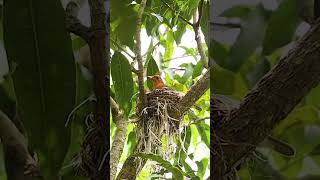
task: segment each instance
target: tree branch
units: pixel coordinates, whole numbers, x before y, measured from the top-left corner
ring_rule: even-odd
[[[31,156],[28,150],[28,146],[26,138],[23,134],[21,134],[17,128],[5,113],[0,110],[0,138],[4,146],[4,150],[6,155],[6,162],[10,162],[11,165],[15,164],[14,169],[7,169],[7,174],[10,179],[15,180],[25,179],[28,180],[42,180],[43,178],[39,169],[38,164]],[[12,166],[7,167],[11,168]]]
[[[212,138],[212,157],[211,161],[214,162],[212,175],[214,179],[225,179],[227,176],[235,173],[234,167],[242,163],[255,148],[255,146],[263,141],[277,124],[286,117],[301,100],[311,89],[319,85],[320,79],[320,63],[319,59],[320,53],[320,23],[319,19],[315,26],[311,28],[307,34],[300,40],[298,44],[286,57],[282,58],[276,66],[267,74],[262,78],[241,103],[238,109],[232,111],[229,118],[223,121],[216,121],[213,117],[213,131],[216,138]]]
[[[82,38],[87,42],[89,42],[93,35],[93,34],[92,30],[88,27],[83,25],[79,20],[77,17],[79,8],[77,3],[70,1],[67,5],[65,13],[66,13],[66,19],[65,23],[66,25],[66,29],[70,32],[75,34]]]
[[[142,17],[144,13],[144,9],[146,5],[147,0],[141,0],[141,3],[139,8],[138,13],[136,24],[136,54],[138,65],[138,78],[139,94],[140,100],[142,103],[142,107],[146,107],[145,106],[147,103],[147,99],[144,87],[144,72],[143,61],[141,53],[141,31],[142,21]]]
[[[180,102],[179,107],[181,114],[185,113],[188,109],[190,109],[192,105],[194,105],[197,100],[209,89],[209,84],[210,74],[211,68],[209,68],[203,76],[190,88]]]
[[[124,145],[126,138],[126,134],[128,122],[121,111],[120,110],[118,105],[110,96],[110,104],[113,120],[116,124],[117,128],[115,134],[115,138],[112,144],[112,147],[110,153],[110,180],[114,180],[116,176],[119,160],[123,151]]]
[[[96,99],[93,116],[92,127],[93,130],[88,133],[84,141],[81,156],[87,161],[82,161],[83,172],[91,178],[89,179],[104,179],[109,176],[109,143],[110,137],[108,136],[109,122],[108,123],[109,118],[108,109],[109,99],[106,81],[108,82],[108,66],[107,61],[109,58],[109,51],[108,34],[106,29],[107,25],[107,15],[105,7],[105,0],[89,0],[89,4],[91,17],[91,29],[93,33],[92,37],[88,41],[90,52],[93,77],[94,77],[93,88]],[[90,165],[86,166],[89,161]]]
[[[202,11],[204,2],[204,0],[201,0],[199,4],[199,11],[195,10],[193,14],[193,26],[192,26],[194,30],[195,34],[195,38],[197,45],[198,50],[204,67],[207,68],[209,67],[208,63],[208,59],[202,46],[202,42],[200,34],[200,24],[202,15]],[[197,19],[197,12],[199,12],[198,17]]]

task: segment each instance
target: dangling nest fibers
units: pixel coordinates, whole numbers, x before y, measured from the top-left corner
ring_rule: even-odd
[[[140,139],[139,143],[137,147],[139,152],[152,153],[157,153],[159,149],[158,149],[162,144],[161,139],[163,135],[166,135],[169,140],[173,135],[178,134],[179,130],[180,122],[182,115],[178,109],[178,105],[183,95],[170,89],[156,89],[147,94],[147,103],[146,107],[142,108],[141,102],[138,103],[136,113],[139,118],[139,120],[136,125],[136,134]]]

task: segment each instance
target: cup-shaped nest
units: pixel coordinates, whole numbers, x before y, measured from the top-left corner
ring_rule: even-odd
[[[136,113],[139,119],[136,125],[136,132],[138,137],[141,138],[139,142],[140,146],[140,150],[146,152],[151,152],[155,153],[158,147],[162,144],[161,139],[163,135],[167,135],[167,137],[172,137],[170,136],[179,132],[180,121],[182,116],[181,112],[179,110],[179,104],[183,94],[177,92],[170,89],[155,89],[147,94],[147,103],[145,107],[141,107],[141,103],[138,101]]]

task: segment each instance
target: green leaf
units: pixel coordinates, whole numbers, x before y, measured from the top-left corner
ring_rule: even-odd
[[[206,144],[209,149],[210,147],[210,128],[208,124],[205,124],[201,123],[203,124],[196,124],[197,129],[201,137],[202,141]]]
[[[154,57],[151,57],[148,62],[147,65],[147,76],[152,76],[157,74],[161,74],[160,73],[158,66],[156,62],[153,58]],[[149,79],[147,82],[147,85],[150,90],[151,88],[152,90],[152,83]]]
[[[81,65],[77,64],[76,67],[76,107],[74,110],[73,116],[70,116],[68,126],[71,126],[71,142],[66,156],[64,161],[64,165],[59,174],[64,178],[72,180],[73,179],[80,179],[79,175],[75,177],[74,174],[76,174],[74,166],[70,165],[75,162],[73,162],[74,157],[78,154],[81,149],[81,145],[84,139],[85,135],[86,124],[83,122],[86,118],[92,111],[92,107],[88,98],[90,95],[92,88],[90,84],[85,78],[81,70]]]
[[[310,91],[306,97],[306,103],[309,105],[311,105],[317,108],[320,108],[320,85],[318,85],[318,86],[314,88]]]
[[[205,173],[207,165],[208,165],[208,160],[209,162],[208,158],[205,158],[203,159],[199,162],[200,161],[196,161],[197,167],[198,167],[198,171],[197,176],[201,178],[199,179],[202,179]]]
[[[253,87],[266,73],[270,70],[271,66],[267,59],[263,57],[259,58],[257,63],[254,66],[251,71],[246,76],[249,82],[251,87]]]
[[[209,27],[209,8],[210,6],[209,1],[208,1],[204,3],[202,15],[200,23],[201,29],[205,38],[205,43],[206,41],[207,46],[209,46],[209,33],[208,35]]]
[[[136,9],[137,5],[132,4],[131,5],[132,1],[125,1],[111,0],[110,3],[110,14],[111,14],[110,19],[110,28],[111,32],[110,34],[112,39],[120,41],[122,45],[126,45],[133,49],[134,45],[135,30],[136,24],[136,18],[137,14]]]
[[[258,47],[261,45],[264,37],[266,25],[266,13],[261,5],[259,5],[256,9],[249,13],[247,18],[246,18],[244,23],[242,26],[240,34],[238,36],[236,41],[231,48],[230,52],[230,56],[226,59],[226,62],[225,67],[230,70],[236,72],[240,69],[241,65],[247,60],[256,49]]]
[[[127,140],[128,148],[128,156],[129,156],[133,153],[135,148],[137,144],[137,142],[136,135],[134,131],[131,131],[128,136]]]
[[[13,119],[16,113],[16,103],[14,98],[10,96],[11,93],[15,94],[14,93],[9,91],[8,92],[9,88],[13,91],[13,87],[12,80],[11,78],[9,79],[4,81],[0,83],[0,110],[4,112],[10,119]],[[12,81],[9,81],[10,80]]]
[[[193,69],[192,79],[193,78],[194,79],[199,76],[200,76],[203,70],[203,64],[200,60],[195,66]]]
[[[211,58],[215,60],[216,63],[222,67],[224,67],[226,63],[225,61],[228,56],[229,52],[229,50],[221,43],[217,41],[213,40],[212,39],[209,48],[209,54]]]
[[[300,21],[298,17],[298,7],[297,0],[283,0],[280,5],[276,11],[272,13],[269,23],[267,28],[265,37],[263,41],[263,53],[264,55],[268,55],[274,51],[274,50],[287,44],[291,41],[298,25]]]
[[[156,162],[160,164],[159,165],[163,167],[167,170],[173,174],[173,179],[179,180],[181,179],[185,179],[182,177],[187,176],[187,174],[178,168],[172,165],[170,162],[163,159],[162,158],[161,156],[153,154],[142,153],[138,153],[134,155],[133,156],[151,160]]]
[[[115,91],[117,101],[122,109],[123,109],[126,116],[128,116],[132,107],[132,104],[131,99],[133,95],[133,89],[134,87],[132,74],[131,69],[131,67],[127,59],[120,52],[116,51],[112,57],[111,62],[111,73]]]
[[[231,18],[237,17],[242,18],[248,15],[249,13],[252,9],[252,7],[247,5],[237,5],[232,7],[228,9],[227,9],[220,14],[219,16]]]
[[[184,34],[186,31],[186,27],[187,25],[183,22],[178,21],[177,24],[177,29],[174,33],[174,38],[177,44],[179,45],[181,43],[181,39]]]
[[[167,60],[172,58],[172,56],[174,48],[173,44],[174,42],[174,36],[172,31],[170,30],[171,31],[167,31],[166,36],[165,47],[164,60]]]
[[[187,66],[185,71],[181,79],[178,79],[181,84],[185,84],[190,77],[192,76],[193,70],[193,66],[190,62]]]
[[[70,138],[70,128],[64,126],[67,117],[75,104],[75,67],[70,36],[65,27],[64,10],[60,2],[56,0],[40,1],[31,0],[27,1],[12,0],[4,2],[4,41],[9,61],[18,65],[12,76],[17,100],[17,101],[22,112],[21,117],[28,133],[30,148],[39,153],[41,166],[46,177],[49,179],[56,176],[62,164],[68,149]]]

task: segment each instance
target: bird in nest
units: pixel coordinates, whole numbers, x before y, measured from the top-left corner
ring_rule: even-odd
[[[147,76],[148,79],[151,80],[152,84],[152,88],[151,89],[152,91],[157,90],[161,90],[173,92],[178,93],[180,97],[182,97],[185,95],[182,93],[176,92],[175,90],[167,86],[163,80],[160,75],[157,74],[152,76]],[[199,111],[203,110],[198,106],[194,105],[193,105],[193,107]]]

